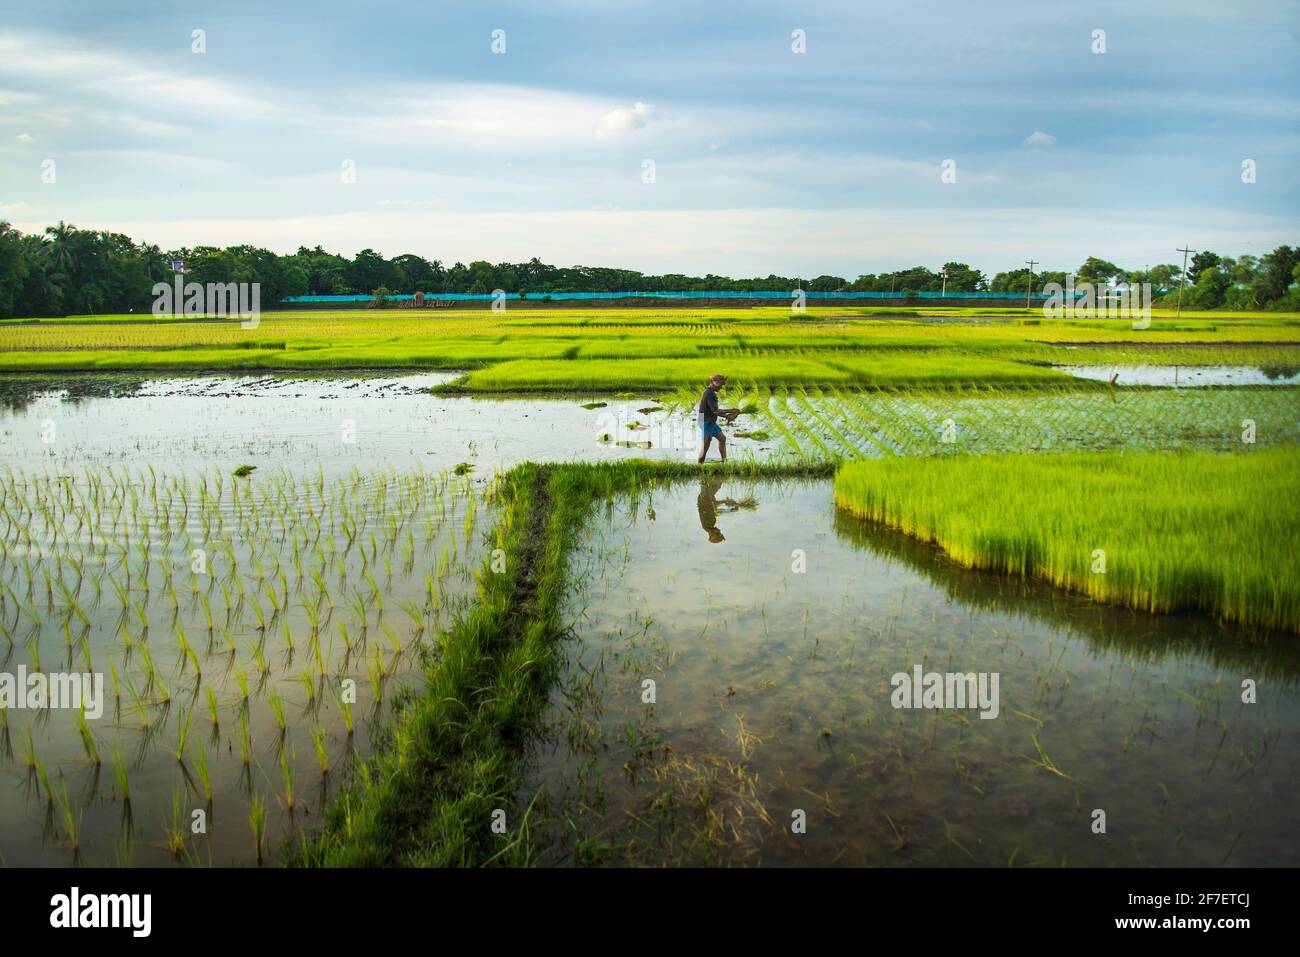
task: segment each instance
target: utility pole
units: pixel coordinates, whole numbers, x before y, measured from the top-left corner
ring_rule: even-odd
[[[1029,278],[1026,299],[1026,309],[1030,309],[1030,301],[1032,290],[1033,270],[1038,263],[1038,261],[1025,261],[1029,268]]]
[[[1186,279],[1187,261],[1188,254],[1195,254],[1197,250],[1185,248],[1180,248],[1175,251],[1183,252],[1183,267],[1177,300],[1176,318],[1180,317],[1181,313],[1181,296]]]
[[[948,276],[946,267],[942,269],[940,274],[943,280],[941,292],[941,298],[946,297],[946,283]]]

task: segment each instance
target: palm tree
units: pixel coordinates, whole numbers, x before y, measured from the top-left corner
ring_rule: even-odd
[[[50,253],[56,266],[66,274],[72,274],[74,265],[74,255],[73,246],[76,233],[76,227],[65,223],[62,220],[55,226],[45,228],[45,234],[51,237]]]

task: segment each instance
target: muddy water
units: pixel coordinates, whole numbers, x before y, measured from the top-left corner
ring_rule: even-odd
[[[754,485],[683,484],[596,507],[571,567],[576,583],[565,611],[574,624],[567,670],[550,703],[546,736],[534,753],[520,804],[548,808],[550,862],[1056,866],[1297,865],[1300,827],[1292,792],[1300,767],[1294,729],[1300,725],[1300,653],[1292,639],[1245,635],[1198,616],[1157,617],[1102,606],[1044,585],[959,569],[931,548],[837,512],[829,482]],[[894,708],[892,676],[922,671],[998,674],[998,716],[982,719],[980,710]],[[1258,682],[1258,703],[1242,704],[1242,680]]]
[[[602,408],[584,409],[581,399],[491,399],[430,395],[429,387],[456,378],[454,374],[428,373],[411,375],[195,376],[168,378],[121,376],[0,377],[0,442],[6,466],[73,474],[85,468],[127,466],[172,471],[208,471],[252,463],[264,471],[280,467],[322,469],[330,476],[375,468],[446,470],[466,461],[481,475],[525,461],[606,461],[634,457],[681,460],[694,456],[698,440],[693,416],[667,410],[639,413],[658,404],[649,395],[626,401],[608,399]],[[760,443],[736,439],[733,454],[762,453]]]

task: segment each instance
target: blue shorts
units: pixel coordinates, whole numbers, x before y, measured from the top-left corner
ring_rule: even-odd
[[[703,438],[710,438],[715,437],[725,440],[724,435],[720,427],[717,423],[710,423],[701,421],[700,426],[701,433]]]

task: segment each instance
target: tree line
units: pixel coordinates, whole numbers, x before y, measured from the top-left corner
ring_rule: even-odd
[[[1028,268],[996,273],[992,278],[965,263],[949,262],[936,271],[924,266],[848,279],[833,275],[736,279],[716,275],[646,274],[634,270],[585,266],[557,267],[534,258],[524,263],[457,262],[451,265],[408,253],[388,259],[367,247],[350,259],[317,246],[286,255],[247,245],[164,250],[109,231],[82,229],[62,222],[39,233],[22,233],[0,220],[0,318],[146,312],[152,307],[154,283],[173,281],[175,260],[184,263],[185,280],[203,283],[260,282],[262,304],[273,304],[297,295],[379,295],[411,292],[489,294],[498,289],[535,295],[562,292],[667,291],[845,291],[890,292],[902,298],[920,291],[974,292],[995,291],[1018,297],[1049,282],[1150,282],[1156,300],[1174,295],[1181,286],[1184,308],[1300,310],[1300,249],[1284,245],[1261,257],[1197,252],[1184,276],[1180,265],[1166,264],[1133,271],[1096,257],[1088,257],[1075,272],[1040,270],[1031,275]]]

